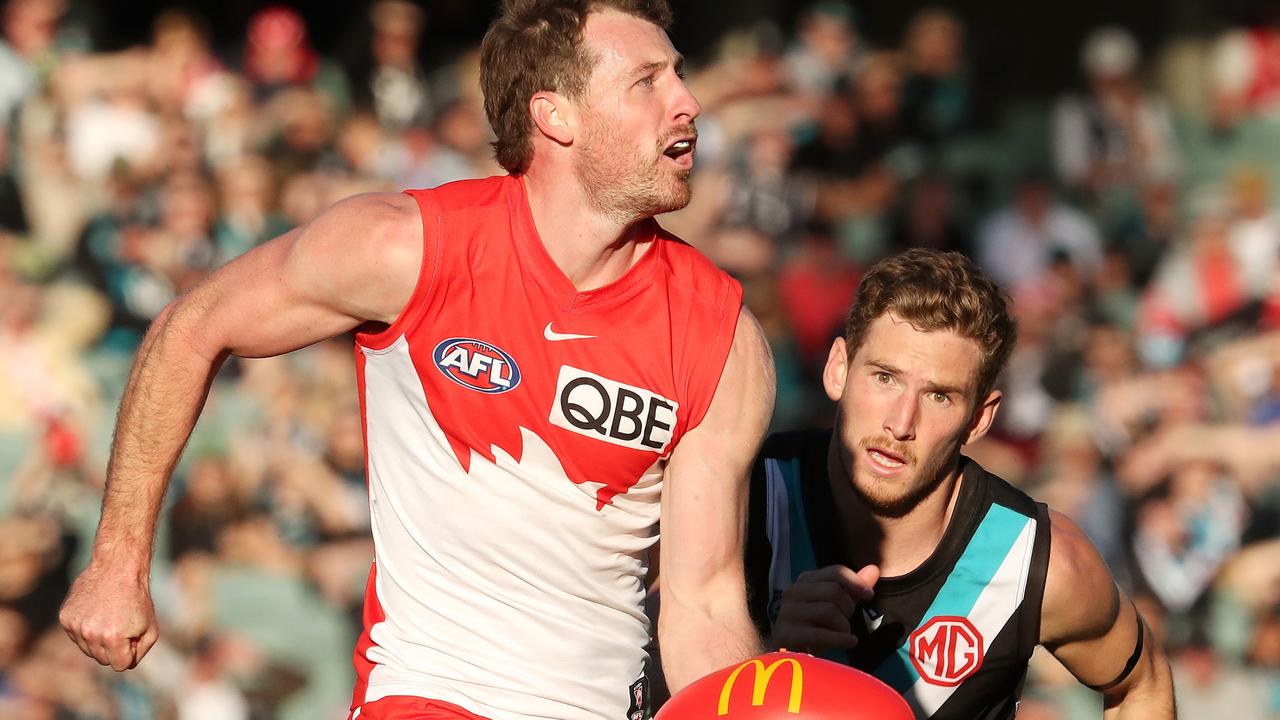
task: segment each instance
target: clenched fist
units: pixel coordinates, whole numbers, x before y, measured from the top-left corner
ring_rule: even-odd
[[[783,592],[777,618],[773,626],[771,645],[778,648],[814,653],[834,648],[851,649],[858,641],[851,627],[851,620],[858,603],[868,600],[873,596],[873,589],[880,576],[878,567],[869,565],[856,572],[845,566],[831,565],[820,569],[801,573],[793,584]]]
[[[148,583],[145,578],[90,563],[73,584],[60,612],[60,622],[67,633],[85,654],[119,672],[134,668],[156,642],[158,634],[154,610]]]

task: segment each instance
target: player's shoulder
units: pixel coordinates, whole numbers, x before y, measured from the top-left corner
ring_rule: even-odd
[[[1100,574],[1104,575],[1108,583],[1110,579],[1109,572],[1092,542],[1080,527],[1071,519],[1057,510],[1049,509],[1048,514],[1050,521],[1052,550],[1050,560],[1050,575],[1058,574],[1063,580],[1078,581],[1091,579]]]
[[[735,311],[741,303],[742,291],[738,282],[690,244],[664,228],[654,220],[656,231],[656,241],[662,244],[662,253],[670,278],[679,285],[689,289],[701,300],[720,310],[731,306]]]
[[[359,221],[370,224],[402,223],[416,216],[416,205],[411,197],[399,192],[370,192],[350,196],[337,202],[324,211],[323,215],[332,217],[336,216],[344,220]]]
[[[492,207],[508,208],[511,200],[512,183],[518,183],[519,179],[509,175],[497,175],[484,178],[459,180],[443,184],[433,188],[406,190],[404,194],[417,200],[423,207],[424,211],[435,211],[443,213]]]
[[[963,470],[968,478],[969,474],[979,481],[982,499],[1001,506],[1027,517],[1038,520],[1047,520],[1048,507],[1036,501],[1024,491],[984,468],[976,461],[965,456]]]
[[[1074,521],[1058,511],[1049,509],[1051,540],[1045,591],[1042,604],[1041,639],[1047,644],[1067,642],[1083,637],[1092,637],[1109,626],[1118,608],[1119,594],[1109,569],[1089,538]]]
[[[421,252],[421,224],[414,200],[400,193],[386,192],[374,192],[351,196],[334,203],[306,224],[295,247],[327,259],[346,263],[375,258],[370,254],[374,252],[379,260],[401,256],[418,256]]]

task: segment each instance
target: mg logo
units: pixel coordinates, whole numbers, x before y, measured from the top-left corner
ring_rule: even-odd
[[[925,681],[934,685],[953,687],[958,685],[978,671],[983,663],[983,639],[977,628],[964,616],[936,616],[913,632],[909,639],[909,656],[916,670]]]
[[[780,658],[766,667],[760,659],[753,659],[737,667],[727,678],[720,694],[717,716],[723,717],[729,713],[731,694],[740,675],[748,668],[752,669],[752,684],[751,706],[760,707],[764,705],[767,691],[774,673],[784,664],[791,667],[790,690],[787,703],[787,712],[791,714],[799,714],[803,691],[803,671],[799,662],[793,658]]]

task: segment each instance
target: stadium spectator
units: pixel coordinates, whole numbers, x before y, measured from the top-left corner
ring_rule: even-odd
[[[703,103],[693,204],[665,222],[738,278],[775,351],[778,379],[775,430],[829,421],[811,367],[867,263],[909,246],[965,250],[1006,287],[1021,326],[997,429],[972,451],[984,465],[1067,512],[1089,535],[1170,649],[1185,717],[1231,712],[1238,720],[1280,717],[1280,256],[1275,184],[1278,33],[1265,10],[1241,26],[1227,10],[1204,9],[1224,30],[1215,41],[1198,40],[1205,101],[1190,108],[1147,85],[1136,38],[1113,27],[1097,27],[1078,47],[1083,86],[1071,92],[1037,70],[1029,92],[976,69],[984,55],[1012,68],[1027,64],[977,11],[937,9],[856,14],[848,3],[823,2],[708,38],[714,54],[690,53],[688,84]],[[340,717],[351,695],[350,658],[371,550],[361,429],[350,342],[325,342],[286,360],[230,362],[212,383],[208,408],[175,475],[152,585],[167,639],[134,674],[101,673],[51,623],[69,578],[84,565],[96,526],[112,418],[141,334],[164,303],[220,265],[354,192],[424,186],[496,173],[480,102],[474,36],[433,47],[428,37],[458,17],[400,0],[335,9],[329,29],[348,27],[362,46],[344,74],[324,26],[308,27],[302,11],[255,6],[249,17],[146,7],[132,42],[106,45],[82,23],[100,4],[61,0],[7,0],[0,17],[0,718]],[[1052,665],[1037,657],[1019,718],[1097,718],[1097,696],[1069,688]],[[1141,46],[1159,61],[1160,42],[1185,40],[1145,27]]]

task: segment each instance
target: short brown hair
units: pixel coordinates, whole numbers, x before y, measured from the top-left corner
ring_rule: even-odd
[[[518,175],[526,171],[533,155],[532,137],[533,123],[528,110],[529,99],[539,91],[559,92],[573,98],[581,97],[595,61],[582,49],[582,32],[589,12],[612,9],[652,22],[665,30],[671,24],[671,13],[666,0],[503,0],[501,14],[491,25],[481,43],[481,85],[486,115],[496,137],[494,144],[496,160],[510,173]]]
[[[1016,324],[1009,312],[1007,298],[995,282],[959,253],[912,249],[874,264],[863,279],[845,323],[844,334],[848,355],[851,359],[863,343],[869,326],[888,311],[922,331],[950,330],[977,343],[983,353],[978,375],[978,404],[986,395],[1007,363],[1016,341]]]

